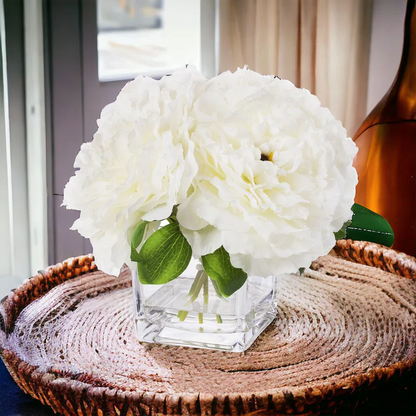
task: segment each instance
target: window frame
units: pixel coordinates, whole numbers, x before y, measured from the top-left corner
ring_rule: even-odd
[[[2,127],[4,133],[1,138],[6,149],[7,179],[7,196],[9,231],[9,246],[10,276],[16,277],[21,281],[30,276],[30,239],[28,205],[26,134],[25,111],[25,84],[23,0],[0,0],[0,27],[2,67],[2,78],[4,113],[4,123]]]
[[[69,230],[79,213],[75,211],[69,211],[62,207],[63,189],[68,180],[74,173],[73,163],[82,143],[90,141],[97,128],[96,121],[103,107],[114,100],[121,88],[125,85],[126,81],[116,81],[100,82],[98,76],[97,23],[97,5],[95,1],[73,0],[43,0],[45,9],[44,22],[47,49],[46,54],[47,94],[47,138],[48,148],[52,149],[50,157],[48,198],[51,202],[48,218],[49,230],[49,262],[53,263],[74,256],[93,251],[90,243],[76,232]],[[217,52],[216,48],[217,36],[217,25],[216,21],[218,0],[201,0],[201,30],[210,34],[202,37],[201,52],[207,56],[206,61],[202,60],[202,69],[211,77],[217,70]]]

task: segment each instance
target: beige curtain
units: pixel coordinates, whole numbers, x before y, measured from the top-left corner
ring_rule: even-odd
[[[371,27],[372,0],[220,0],[220,71],[233,70],[246,64],[252,69],[265,74],[273,74],[292,81],[296,86],[308,89],[318,96],[324,106],[328,107],[343,123],[349,135],[353,135],[365,117],[366,113],[367,88]]]

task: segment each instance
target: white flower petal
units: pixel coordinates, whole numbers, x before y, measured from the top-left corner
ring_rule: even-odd
[[[115,101],[104,108],[98,121],[98,130],[92,142],[82,145],[74,166],[80,169],[69,181],[64,192],[64,204],[67,208],[81,210],[81,218],[73,225],[83,236],[90,238],[98,266],[107,273],[117,274],[124,263],[129,263],[131,230],[142,220],[152,221],[165,219],[170,215],[174,206],[180,204],[190,193],[192,181],[198,168],[193,152],[195,146],[189,139],[195,125],[189,115],[201,84],[206,80],[195,68],[189,66],[159,80],[140,76],[125,86]]]
[[[218,228],[208,225],[208,226],[198,231],[192,231],[185,228],[181,227],[181,231],[191,246],[192,248],[193,255],[195,258],[199,258],[207,254],[211,253],[220,248],[222,244],[221,233]]]
[[[296,272],[300,267],[308,267],[311,261],[328,252],[335,242],[334,233],[350,218],[357,178],[352,162],[356,152],[356,147],[341,125],[327,109],[321,107],[318,99],[308,91],[298,89],[290,82],[260,75],[246,69],[240,69],[234,73],[226,72],[210,80],[198,99],[196,112],[199,122],[190,137],[195,144],[194,154],[199,167],[192,184],[194,193],[179,206],[181,229],[197,254],[206,253],[208,248],[223,245],[228,252],[235,267],[240,267],[250,274],[261,276],[272,274]],[[205,244],[206,230],[213,234],[213,228],[219,232]]]

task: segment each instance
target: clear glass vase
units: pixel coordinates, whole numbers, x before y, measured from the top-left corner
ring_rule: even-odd
[[[274,275],[267,278],[250,276],[242,287],[229,297],[221,296],[211,279],[202,271],[197,270],[197,263],[194,259],[182,275],[170,282],[162,285],[141,284],[136,270],[132,271],[135,312],[135,326],[137,338],[144,342],[223,350],[237,352],[245,351],[268,325],[274,320],[277,312],[277,307]]]

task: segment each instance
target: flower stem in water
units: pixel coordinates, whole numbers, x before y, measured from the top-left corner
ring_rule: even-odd
[[[208,277],[205,273],[206,277],[206,279],[204,281],[203,286],[204,304],[204,305],[208,305],[209,288],[208,287]]]
[[[182,322],[185,320],[188,314],[188,311],[180,310],[177,315],[178,319]]]
[[[225,298],[224,297],[220,292],[218,285],[216,281],[212,279],[210,279],[213,287],[215,291],[217,296],[221,299]]]
[[[198,299],[202,289],[203,293],[203,312],[198,312],[198,320],[200,324],[203,324],[203,314],[207,313],[207,309],[209,300],[209,277],[204,270],[199,270],[197,273],[195,278],[188,293],[189,299],[184,306],[188,306],[192,303]],[[188,311],[180,310],[177,315],[180,321],[184,321],[189,313]],[[211,279],[211,281],[216,292],[216,293],[220,299],[224,298],[221,294],[215,281]],[[220,315],[216,314],[217,323],[223,323],[222,319]]]
[[[195,279],[190,289],[189,293],[190,299],[187,303],[187,305],[191,304],[193,302],[197,299],[206,279],[208,278],[207,274],[203,270],[199,270],[197,274]]]

